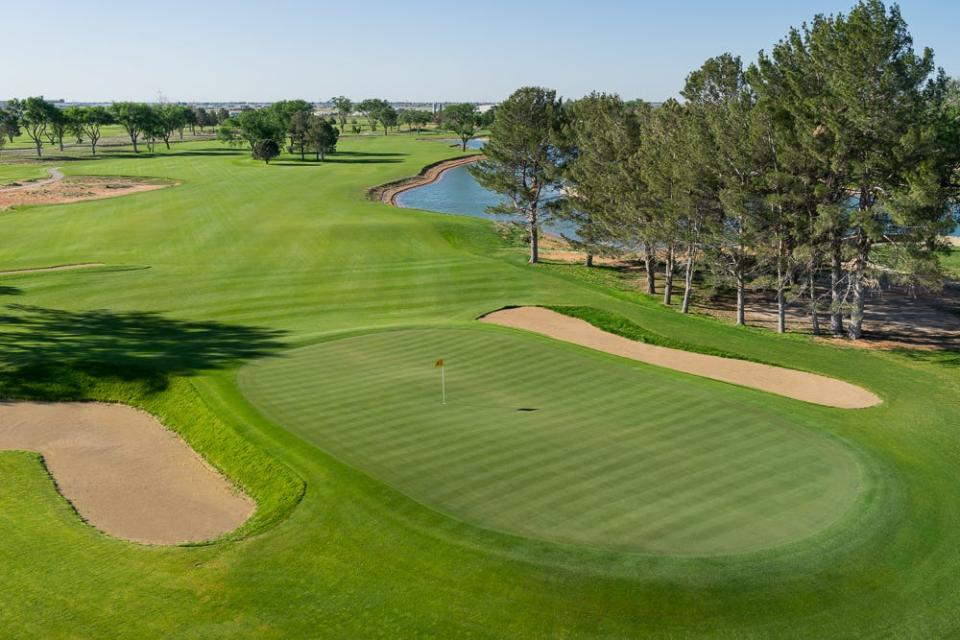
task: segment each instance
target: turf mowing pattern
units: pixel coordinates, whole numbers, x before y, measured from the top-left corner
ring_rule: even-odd
[[[460,153],[448,147],[394,134],[344,138],[335,161],[315,165],[286,156],[268,167],[220,144],[189,142],[137,156],[112,146],[95,162],[81,149],[67,150],[73,161],[43,158],[69,175],[130,175],[177,180],[180,186],[114,199],[0,212],[0,270],[101,261],[105,268],[0,276],[0,397],[87,398],[124,402],[150,410],[258,501],[253,520],[225,540],[203,546],[152,548],[110,538],[76,518],[34,454],[0,451],[0,636],[7,638],[545,638],[954,638],[960,633],[960,496],[955,475],[960,453],[957,353],[900,354],[848,349],[682,315],[649,298],[610,289],[582,267],[528,266],[525,247],[506,245],[487,221],[390,208],[364,199],[368,187],[415,174],[425,165]],[[749,551],[703,555],[559,543],[472,524],[396,483],[370,462],[386,445],[375,440],[353,459],[324,440],[338,433],[327,414],[346,413],[331,394],[316,388],[317,403],[289,422],[251,404],[237,385],[251,371],[297,364],[323,378],[316,359],[337,340],[382,340],[396,351],[388,330],[449,332],[517,343],[498,355],[524,382],[508,385],[492,371],[485,385],[505,399],[503,424],[539,426],[529,441],[567,442],[582,431],[549,415],[549,401],[594,420],[596,401],[617,395],[602,408],[630,418],[599,427],[623,438],[653,410],[617,392],[643,385],[690,430],[693,441],[668,441],[693,452],[713,423],[683,406],[691,397],[770,418],[774,433],[804,435],[802,445],[843,454],[840,473],[856,460],[860,491],[837,521],[820,511],[822,529],[788,523],[794,541]],[[811,371],[861,384],[884,398],[882,406],[853,411],[824,408],[661,371],[518,332],[476,326],[475,317],[508,304],[590,307],[628,319],[646,339]],[[457,371],[468,366],[453,347],[441,354],[432,339],[410,364],[394,362],[387,371],[426,374],[424,394],[438,393],[434,359],[448,357],[453,412],[463,396]],[[347,414],[357,429],[375,430],[391,417],[379,397],[360,415]],[[807,467],[771,464],[769,488]],[[569,372],[560,392],[536,381],[556,379],[544,361]],[[345,372],[340,388],[360,389],[371,372]],[[312,383],[305,374],[284,391],[295,401]],[[4,175],[45,174],[31,165],[15,165]],[[421,418],[428,440],[445,424]],[[630,447],[617,447],[609,462],[636,455]],[[575,466],[562,470],[581,482],[589,473]],[[437,473],[461,473],[438,457]],[[462,472],[463,488],[485,488]],[[547,468],[523,470],[547,482]],[[721,492],[705,481],[690,490]],[[602,431],[589,431],[602,452]],[[569,489],[554,480],[558,500]],[[480,422],[464,415],[464,428]]]
[[[552,343],[484,330],[424,330],[384,332],[330,341],[242,369],[241,388],[270,417],[337,456],[428,505],[479,526],[568,544],[656,553],[703,554],[751,551],[801,539],[838,519],[853,502],[861,482],[857,464],[843,447],[784,416],[765,410],[754,393],[572,350]],[[440,405],[439,374],[431,365],[439,354],[446,358],[448,404]]]

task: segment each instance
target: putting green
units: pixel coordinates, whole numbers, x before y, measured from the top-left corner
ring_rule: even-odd
[[[838,520],[854,502],[861,488],[861,474],[853,452],[837,440],[769,405],[770,396],[525,336],[480,329],[416,329],[367,334],[328,341],[243,367],[238,378],[243,391],[263,413],[307,440],[429,506],[478,526],[533,538],[591,547],[652,553],[694,555],[741,553],[786,544],[812,535]],[[438,356],[446,359],[448,405],[440,405],[440,374],[431,366]]]

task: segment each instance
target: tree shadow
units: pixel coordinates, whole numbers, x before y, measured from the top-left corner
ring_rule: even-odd
[[[11,296],[20,295],[24,292],[18,287],[4,285],[0,285],[0,296]]]
[[[117,312],[106,310],[76,312],[10,303],[7,313],[0,314],[0,398],[88,399],[90,390],[99,385],[114,383],[134,383],[147,393],[166,389],[168,377],[227,367],[251,359],[273,354],[284,347],[285,331],[210,321],[187,321],[171,319],[154,312]]]
[[[310,158],[302,160],[284,160],[271,162],[269,166],[292,167],[312,167],[321,166],[325,164],[371,164],[400,163],[402,160],[388,158],[381,159],[371,158],[360,159],[340,158],[336,156],[329,156],[324,160],[320,161]]]
[[[336,156],[355,157],[404,157],[410,154],[395,152],[374,152],[352,151],[338,151],[332,154]]]

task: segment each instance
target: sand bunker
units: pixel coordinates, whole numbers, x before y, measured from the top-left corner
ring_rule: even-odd
[[[24,184],[19,186],[0,189],[0,210],[16,206],[64,204],[81,201],[108,198],[161,189],[175,184],[171,182],[111,176],[102,177],[88,176],[72,176],[64,178],[58,170],[50,170],[52,175],[50,179]]]
[[[0,402],[0,450],[28,450],[40,453],[58,488],[85,520],[110,535],[150,544],[174,544],[212,539],[237,528],[254,512],[254,502],[236,489],[175,434],[167,429],[153,416],[127,406],[101,403],[64,403]]]
[[[494,312],[482,318],[483,322],[530,331],[582,346],[687,373],[756,389],[820,405],[841,408],[863,408],[880,404],[881,398],[861,387],[825,376],[751,362],[696,353],[675,349],[645,344],[606,332],[582,320],[539,307],[522,307]]]

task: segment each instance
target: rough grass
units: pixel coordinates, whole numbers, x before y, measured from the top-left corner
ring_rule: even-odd
[[[504,247],[490,222],[394,209],[363,200],[366,188],[401,178],[452,153],[444,146],[396,135],[345,139],[336,163],[300,163],[288,157],[269,167],[215,144],[187,143],[153,155],[113,154],[95,162],[66,162],[66,173],[151,176],[179,180],[179,188],[98,201],[0,214],[0,269],[95,261],[126,268],[4,276],[0,285],[0,358],[11,393],[52,398],[100,392],[111,400],[153,397],[153,408],[241,483],[272,485],[279,495],[297,495],[265,480],[273,467],[249,465],[241,450],[247,445],[305,481],[306,490],[296,507],[253,535],[200,547],[151,548],[109,538],[76,519],[32,454],[0,452],[0,573],[0,629],[10,638],[568,637],[757,638],[956,637],[959,631],[960,499],[955,477],[960,448],[956,358],[861,352],[690,318],[643,299],[525,265],[524,250]],[[485,311],[522,304],[586,306],[620,315],[648,332],[700,349],[711,349],[849,380],[880,392],[884,405],[852,412],[771,399],[730,387],[714,392],[718,400],[762,412],[856,453],[864,489],[842,519],[811,537],[763,551],[700,557],[587,548],[496,532],[441,514],[348,463],[258,412],[239,392],[235,378],[239,366],[268,357],[294,362],[302,348],[351,331],[404,327],[464,328]],[[557,366],[587,366],[609,394],[628,388],[642,367],[564,346]],[[588,411],[591,398],[568,390],[570,400],[534,385],[550,372],[530,367],[531,389],[592,415],[635,404],[628,398]],[[511,334],[524,354],[554,353],[545,339]],[[327,395],[310,430],[327,435],[324,415],[344,411]],[[215,414],[230,435],[204,427],[206,411]],[[682,401],[664,404],[683,416]],[[704,491],[724,477],[703,480]],[[701,385],[679,385],[692,394]]]

